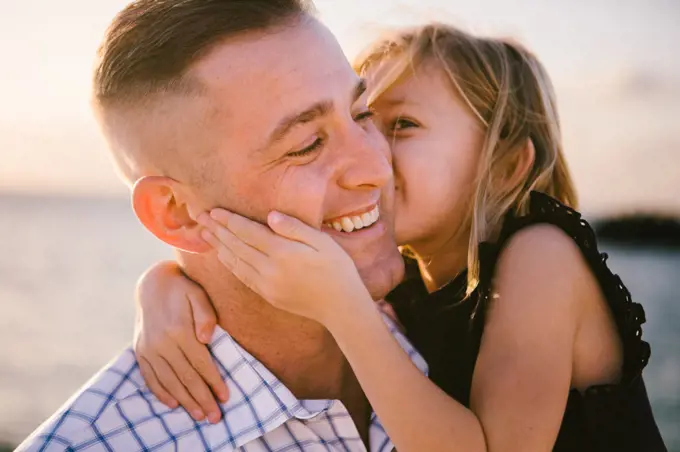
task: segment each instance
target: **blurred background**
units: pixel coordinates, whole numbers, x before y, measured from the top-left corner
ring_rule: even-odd
[[[154,261],[172,257],[171,251],[143,230],[131,212],[125,187],[118,181],[89,109],[90,77],[96,48],[109,21],[128,0],[0,0],[0,444],[16,444],[53,412],[96,371],[131,341],[134,314],[133,291],[137,277]],[[454,23],[473,32],[516,36],[538,54],[552,75],[558,92],[567,155],[579,189],[584,213],[598,222],[611,267],[623,277],[635,300],[644,303],[648,318],[643,337],[652,344],[652,358],[644,374],[657,419],[669,448],[680,452],[680,301],[676,281],[680,279],[680,252],[678,231],[680,204],[680,1],[674,0],[416,0],[316,0],[321,17],[336,34],[350,59],[385,27],[415,24],[434,19]],[[666,218],[666,223],[649,220],[649,216]]]

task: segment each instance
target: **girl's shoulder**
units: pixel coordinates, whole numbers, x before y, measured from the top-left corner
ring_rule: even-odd
[[[595,232],[588,222],[582,217],[581,213],[563,204],[554,198],[544,193],[534,191],[530,193],[529,209],[527,214],[520,216],[509,214],[506,218],[497,243],[502,247],[513,235],[529,226],[541,224],[549,224],[561,230],[569,236],[584,253],[590,256],[597,252],[597,246]]]
[[[602,261],[602,256],[598,250],[595,232],[588,222],[584,220],[579,212],[540,192],[531,192],[530,197],[529,208],[526,214],[518,216],[511,212],[506,215],[502,228],[496,242],[491,245],[482,244],[482,248],[488,246],[488,250],[480,251],[481,259],[492,265],[496,273],[500,267],[510,267],[514,273],[519,274],[534,271],[549,276],[551,281],[538,281],[547,283],[583,277],[584,273],[594,271]]]
[[[503,271],[523,276],[525,280],[532,277],[530,273],[536,273],[535,284],[566,288],[578,285],[579,281],[584,281],[592,275],[613,315],[624,350],[623,382],[635,380],[640,375],[650,356],[650,345],[642,339],[642,324],[646,321],[644,309],[639,303],[633,302],[630,293],[619,276],[613,273],[607,265],[608,254],[600,252],[594,230],[579,212],[540,192],[532,192],[528,214],[520,216],[508,215],[496,243],[485,243],[480,246],[480,313],[482,318],[488,303],[493,296],[491,287],[495,277]]]

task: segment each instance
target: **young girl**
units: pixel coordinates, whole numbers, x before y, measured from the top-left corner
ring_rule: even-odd
[[[329,236],[279,212],[271,212],[268,230],[235,214],[218,209],[200,218],[206,240],[218,251],[222,262],[251,288],[279,308],[319,321],[332,333],[352,367],[376,413],[400,452],[457,450],[464,451],[665,451],[650,406],[641,375],[650,355],[649,345],[640,338],[644,313],[598,251],[593,231],[575,210],[576,197],[564,158],[553,90],[543,67],[531,53],[511,41],[473,37],[447,25],[435,24],[403,32],[375,43],[356,66],[359,73],[367,78],[377,122],[392,141],[396,190],[396,232],[407,262],[407,279],[387,298],[408,336],[430,365],[429,379],[418,371],[391,336],[349,258]],[[216,319],[205,294],[171,263],[157,265],[140,280],[141,330],[137,336],[136,351],[147,382],[160,399],[176,406],[172,393],[190,412],[202,405],[215,421],[220,412],[203,379],[224,402],[227,390],[202,343],[208,343]],[[348,232],[361,225],[350,219],[323,226]]]

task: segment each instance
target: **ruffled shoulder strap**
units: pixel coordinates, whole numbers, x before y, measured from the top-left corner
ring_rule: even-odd
[[[646,321],[644,309],[640,304],[632,301],[630,293],[618,275],[612,273],[607,264],[608,254],[599,252],[594,230],[582,217],[580,213],[562,204],[554,198],[540,192],[532,192],[530,196],[530,208],[528,214],[520,217],[507,216],[497,244],[481,244],[480,249],[480,285],[482,304],[489,295],[495,264],[500,253],[510,238],[521,229],[536,224],[551,224],[563,230],[579,247],[591,270],[597,279],[614,317],[623,342],[624,352],[624,360],[622,384],[631,383],[638,378],[648,362],[651,353],[649,344],[642,340],[642,324]]]

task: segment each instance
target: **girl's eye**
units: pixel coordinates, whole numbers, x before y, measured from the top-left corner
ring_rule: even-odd
[[[406,129],[414,128],[418,128],[419,126],[418,124],[410,120],[403,118],[399,118],[393,123],[391,127],[391,131],[396,132],[402,131]]]
[[[292,157],[300,157],[305,156],[314,152],[322,146],[323,142],[322,138],[319,137],[310,145],[300,150],[288,153],[287,156]]]

